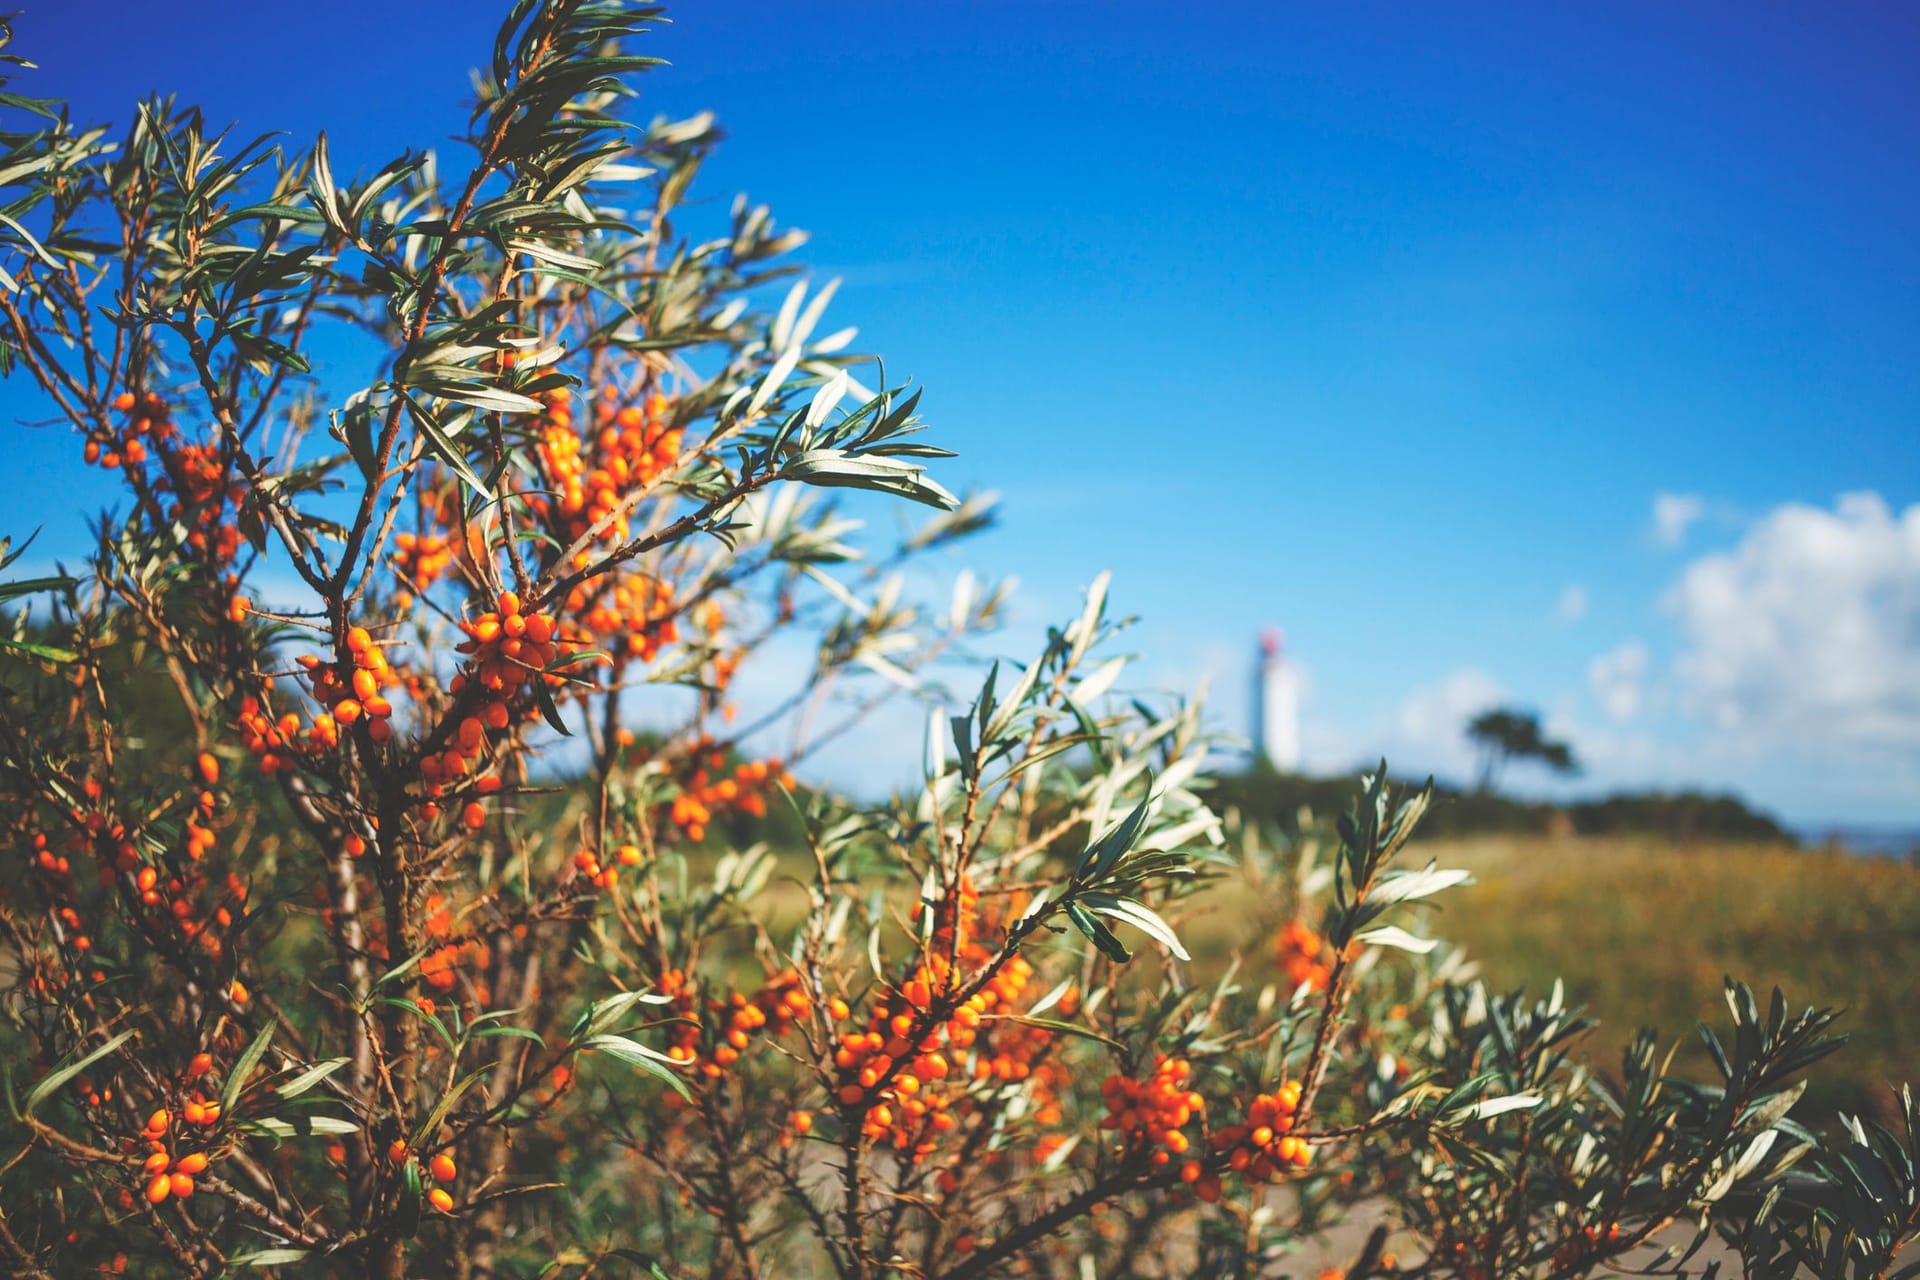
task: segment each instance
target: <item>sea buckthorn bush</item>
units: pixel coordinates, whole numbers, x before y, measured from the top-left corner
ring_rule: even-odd
[[[1491,993],[1430,933],[1430,902],[1464,877],[1406,852],[1432,791],[1390,794],[1383,763],[1332,828],[1261,832],[1205,801],[1217,744],[1197,705],[1131,691],[1104,578],[1027,653],[986,661],[1008,592],[965,575],[930,593],[946,551],[992,519],[988,499],[950,496],[909,394],[822,323],[830,298],[786,262],[804,238],[744,199],[725,215],[686,202],[718,134],[710,117],[640,123],[630,110],[654,11],[617,0],[517,0],[479,70],[465,153],[412,153],[349,180],[322,138],[302,150],[210,131],[196,111],[156,98],[116,133],[10,91],[0,103],[0,362],[118,493],[81,565],[32,576],[9,544],[0,670],[1,1265],[9,1274],[493,1276],[1143,1276],[1307,1274],[1297,1250],[1346,1216],[1367,1228],[1347,1265],[1324,1276],[1569,1277],[1626,1264],[1704,1273],[1707,1236],[1754,1275],[1884,1276],[1915,1225],[1920,1114],[1904,1092],[1887,1116],[1816,1134],[1792,1115],[1805,1072],[1837,1045],[1832,1015],[1728,985],[1730,1027],[1704,1031],[1718,1076],[1680,1080],[1651,1032],[1614,1069],[1580,1057],[1583,1020],[1562,994]],[[900,699],[925,705],[927,734],[891,746],[925,784],[876,802],[804,784],[818,751]],[[1189,954],[1218,888],[1256,898],[1262,927],[1220,965]],[[351,330],[384,354],[363,384],[323,358]],[[926,510],[893,542],[865,533],[859,511]]]

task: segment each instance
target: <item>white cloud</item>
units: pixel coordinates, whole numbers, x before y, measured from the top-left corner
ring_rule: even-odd
[[[1556,606],[1555,615],[1557,621],[1564,625],[1571,624],[1580,620],[1586,616],[1590,607],[1590,600],[1588,592],[1582,585],[1575,583],[1567,586],[1562,593]]]
[[[1896,515],[1876,493],[1844,495],[1832,510],[1800,504],[1781,505],[1754,524],[1733,550],[1703,556],[1691,563],[1665,599],[1689,646],[1675,663],[1683,707],[1724,731],[1737,731],[1751,750],[1845,746],[1920,747],[1920,503]]]
[[[1476,668],[1463,668],[1408,692],[1398,703],[1372,715],[1306,719],[1302,726],[1304,765],[1309,771],[1323,776],[1370,769],[1384,756],[1396,774],[1433,774],[1456,783],[1470,781],[1475,767],[1474,752],[1465,735],[1466,724],[1479,713],[1510,701],[1510,695],[1492,676]]]
[[[1678,547],[1685,541],[1689,528],[1706,514],[1706,502],[1698,495],[1661,492],[1654,496],[1652,511],[1653,532],[1656,541],[1664,547]]]
[[[1594,699],[1608,716],[1617,721],[1630,721],[1640,712],[1645,700],[1645,682],[1650,666],[1650,656],[1646,646],[1633,640],[1593,659],[1588,668],[1588,683]]]
[[[1456,670],[1436,682],[1414,688],[1400,704],[1384,737],[1386,755],[1396,770],[1439,773],[1459,780],[1469,776],[1474,766],[1473,751],[1465,735],[1466,724],[1478,714],[1509,699],[1506,691],[1496,679],[1476,667]]]

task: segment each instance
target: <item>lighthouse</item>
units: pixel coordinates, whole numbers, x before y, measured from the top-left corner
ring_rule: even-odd
[[[1257,761],[1263,761],[1276,772],[1295,773],[1300,765],[1299,723],[1299,680],[1297,670],[1285,657],[1283,635],[1277,628],[1269,628],[1261,635],[1255,673],[1253,742]]]

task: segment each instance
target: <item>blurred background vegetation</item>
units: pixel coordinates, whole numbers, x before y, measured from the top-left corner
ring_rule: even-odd
[[[1624,794],[1568,804],[1535,803],[1488,791],[1445,789],[1425,822],[1413,858],[1471,870],[1476,882],[1450,893],[1429,931],[1466,951],[1492,987],[1546,991],[1559,976],[1570,998],[1600,1020],[1589,1049],[1597,1067],[1605,1071],[1643,1023],[1684,1044],[1676,1065],[1695,1073],[1709,1069],[1694,1023],[1723,1017],[1722,978],[1730,974],[1761,990],[1778,984],[1793,1002],[1845,1007],[1849,1047],[1816,1072],[1805,1103],[1808,1115],[1885,1107],[1889,1082],[1915,1077],[1920,1052],[1920,860],[1804,845],[1779,823],[1732,797],[1685,793]],[[1222,779],[1213,798],[1249,818],[1296,831],[1307,812],[1325,820],[1345,805],[1352,782],[1255,771]],[[1204,930],[1214,958],[1248,944],[1244,925],[1256,905],[1242,893],[1222,887],[1188,937]]]

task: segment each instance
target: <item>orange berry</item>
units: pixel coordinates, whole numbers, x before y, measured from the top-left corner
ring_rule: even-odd
[[[458,1174],[455,1162],[449,1154],[442,1152],[433,1157],[429,1167],[433,1177],[440,1182],[452,1182]]]
[[[161,1173],[155,1175],[148,1183],[145,1193],[147,1200],[151,1203],[157,1205],[165,1201],[171,1193],[171,1181],[168,1175]]]
[[[407,1144],[402,1140],[397,1139],[389,1145],[387,1152],[388,1159],[394,1163],[401,1163],[407,1158],[408,1152]]]
[[[462,810],[462,823],[470,830],[479,831],[486,823],[486,812],[483,806],[477,802],[469,801]]]
[[[175,1166],[178,1172],[188,1175],[197,1175],[207,1167],[208,1157],[203,1153],[196,1152],[182,1157]]]
[[[197,766],[199,774],[204,783],[209,786],[215,785],[218,781],[220,772],[219,762],[211,753],[202,751],[197,757]]]
[[[443,1213],[451,1213],[453,1206],[453,1200],[450,1194],[443,1188],[435,1187],[428,1192],[428,1199],[434,1208]]]

